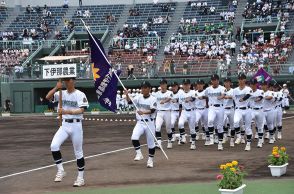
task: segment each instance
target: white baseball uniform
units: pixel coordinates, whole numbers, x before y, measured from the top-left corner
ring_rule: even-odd
[[[233,91],[233,99],[235,103],[234,125],[234,127],[238,135],[240,132],[240,123],[242,119],[245,125],[245,129],[246,135],[252,135],[251,123],[252,119],[251,110],[248,108],[249,104],[250,98],[247,99],[241,102],[239,101],[242,99],[247,95],[251,95],[252,94],[252,90],[250,87],[246,86],[242,89],[240,89],[240,87],[235,88]]]
[[[282,126],[282,116],[283,114],[282,107],[283,93],[280,91],[274,93],[277,95],[275,96],[276,98],[275,105],[276,117],[275,122],[275,126],[279,128],[280,127]]]
[[[230,125],[231,130],[234,126],[234,103],[233,99],[224,99],[224,125],[226,129],[227,130],[228,130],[227,127],[227,123],[231,124]],[[228,96],[232,97],[233,95],[233,90],[231,87],[228,91],[228,89],[225,89],[224,95],[227,96]],[[224,131],[227,132],[229,131]]]
[[[275,102],[274,93],[275,92],[267,90],[269,91],[264,92],[264,98],[272,96],[273,98],[270,100],[264,99],[263,110],[265,114],[265,124],[271,133],[272,130],[273,132],[274,126],[274,117],[275,119],[274,111],[273,111],[275,107],[274,100]]]
[[[220,97],[224,95],[225,89],[224,87],[219,85],[217,88],[213,88],[213,86],[206,88],[205,92],[205,96],[207,96],[209,101],[208,104],[209,104],[208,113],[208,126],[210,134],[210,136],[213,132],[213,129],[216,128],[218,132],[222,137],[223,131],[224,111],[223,103],[223,99],[219,99]],[[219,140],[222,141],[222,139],[223,138],[219,137]]]
[[[75,115],[64,114],[62,116],[63,120],[62,125],[55,134],[52,140],[51,144],[51,148],[52,154],[59,171],[63,170],[62,162],[62,158],[60,150],[60,147],[68,137],[70,137],[73,145],[75,157],[76,157],[79,174],[80,177],[83,177],[83,174],[85,163],[83,155],[83,131],[82,124],[83,114],[79,114]],[[62,90],[62,108],[65,110],[72,110],[80,108],[84,108],[85,109],[89,107],[88,101],[85,94],[79,90],[75,89],[76,90],[70,93],[66,90]],[[59,92],[54,93],[54,101],[59,101]]]
[[[137,122],[133,130],[133,131],[131,139],[134,140],[139,140],[140,137],[145,133],[147,141],[147,144],[149,149],[153,149],[155,146],[154,139],[150,131],[151,129],[152,133],[155,133],[155,118],[156,114],[155,112],[151,114],[144,114],[140,116],[136,111],[136,116]],[[150,96],[146,98],[141,94],[137,96],[133,99],[133,100],[138,109],[138,111],[147,111],[152,109],[156,109],[156,98],[151,95]],[[145,122],[142,120],[145,120],[147,124],[146,126]],[[149,125],[149,130],[148,128]]]
[[[206,131],[208,130],[208,109],[206,107],[206,99],[199,99],[199,97],[201,97],[205,96],[205,90],[200,91],[198,90],[196,91],[195,92],[195,114],[195,124],[196,128],[198,125],[198,129],[199,129],[201,125],[199,125],[199,121],[201,121],[203,124]]]
[[[175,126],[175,124],[177,120],[179,117],[179,98],[181,94],[184,91],[180,89],[177,93],[173,93],[172,91],[171,104],[171,129],[174,130]]]
[[[157,108],[156,106],[157,111],[156,120],[156,136],[159,141],[161,138],[161,133],[160,133],[163,122],[165,122],[166,129],[168,136],[169,140],[170,139],[172,138],[171,129],[171,104],[172,92],[167,90],[166,92],[159,91],[155,94],[156,102]],[[162,102],[166,100],[170,100],[169,101],[164,103]]]
[[[194,108],[195,108],[193,100],[192,100],[195,95],[195,91],[193,90],[189,90],[188,92],[184,91],[179,94],[179,104],[181,105],[182,109],[179,120],[178,125],[180,132],[180,136],[185,135],[184,127],[184,123],[187,122],[188,122],[189,127],[190,131],[190,135],[193,136],[194,136],[194,134],[196,139],[195,125],[195,117]]]
[[[263,107],[264,99],[263,100],[264,94],[264,93],[262,90],[258,89],[255,90],[257,91],[252,91],[250,99],[251,114],[256,126],[259,137],[260,138],[264,137],[263,136],[264,122],[265,115],[264,117]]]
[[[283,94],[283,98],[282,105],[284,108],[289,107],[289,101],[288,94],[289,96],[289,91],[286,87],[286,89],[282,88],[284,89],[281,89],[281,91]]]

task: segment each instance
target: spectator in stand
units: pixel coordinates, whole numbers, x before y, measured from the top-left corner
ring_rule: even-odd
[[[90,18],[91,14],[89,10],[90,9],[88,9],[84,11],[83,17],[88,18]]]
[[[188,69],[188,64],[185,60],[183,67],[183,75],[187,75]]]
[[[82,0],[79,0],[79,6],[82,6],[83,2],[82,4]]]
[[[29,15],[33,10],[33,9],[29,4],[26,8],[26,11]]]
[[[0,6],[1,11],[2,10],[6,9],[6,2],[3,0],[2,0]]]
[[[77,17],[82,17],[83,15],[81,10],[78,10],[76,13]]]
[[[170,65],[170,61],[166,60],[163,67],[163,70],[166,75],[167,71],[168,73],[172,72],[169,70],[171,70]]]
[[[232,41],[230,45],[231,53],[232,56],[234,56],[234,55],[236,51],[235,52],[236,45],[235,41]]]
[[[64,0],[63,8],[68,8],[69,6],[68,7],[69,1],[70,0]]]

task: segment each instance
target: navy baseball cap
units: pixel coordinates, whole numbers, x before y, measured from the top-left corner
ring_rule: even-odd
[[[171,86],[175,86],[178,85],[176,86],[180,85],[178,83],[174,81],[174,82],[171,83]]]
[[[151,84],[147,81],[143,81],[141,84],[141,88],[146,88],[144,87],[151,88]]]
[[[217,74],[213,74],[211,77],[211,80],[219,80],[219,76]]]
[[[239,81],[240,79],[243,80],[241,79],[246,79],[246,75],[243,73],[239,74],[238,77]]]
[[[231,82],[231,79],[227,77],[224,79],[224,82]]]
[[[204,80],[200,79],[199,80],[198,79],[196,83],[199,84],[205,84]]]
[[[160,82],[160,84],[167,84],[167,80],[165,79],[161,79]]]
[[[183,84],[190,84],[191,83],[189,79],[184,79],[183,82]]]
[[[250,82],[251,85],[254,85],[258,83],[259,82],[255,79],[251,79]]]

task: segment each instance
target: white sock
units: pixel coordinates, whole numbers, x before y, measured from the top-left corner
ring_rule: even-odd
[[[64,171],[63,165],[64,164],[61,163],[57,164],[58,171]]]
[[[79,178],[83,178],[84,174],[84,171],[78,171],[78,176]]]
[[[136,154],[142,154],[141,151],[141,149],[137,149],[139,150],[136,150]]]
[[[150,157],[147,159],[153,161],[153,157]]]

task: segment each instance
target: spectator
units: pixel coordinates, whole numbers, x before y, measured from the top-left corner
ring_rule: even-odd
[[[3,9],[1,10],[6,9],[6,2],[3,0],[2,0],[0,5],[0,9]]]
[[[64,56],[66,56],[66,48],[64,44],[62,44],[60,50],[61,48],[61,54]]]
[[[172,59],[170,63],[170,72],[172,75],[175,74],[175,68],[176,68],[174,60]]]
[[[29,4],[26,8],[26,12],[29,14],[34,10],[32,8]]]
[[[85,9],[83,16],[86,18],[90,18],[91,14],[88,8],[86,11]]]
[[[30,63],[27,63],[27,73],[29,78],[33,77],[32,76],[32,68]]]
[[[170,63],[167,59],[164,64],[164,66],[163,70],[166,75],[166,72],[170,73]]]
[[[78,10],[76,14],[77,14],[77,17],[82,17],[83,15],[81,10]]]
[[[79,0],[79,6],[82,6],[82,0]]]
[[[188,68],[188,64],[185,60],[183,67],[183,75],[187,75]]]
[[[234,56],[235,52],[236,45],[235,41],[232,41],[230,45],[231,53],[232,56]]]
[[[64,0],[63,8],[69,8],[68,3],[69,5],[69,0]]]
[[[4,105],[5,111],[6,112],[10,112],[11,110],[12,103],[11,103],[10,99],[7,98],[5,101],[5,107]]]

